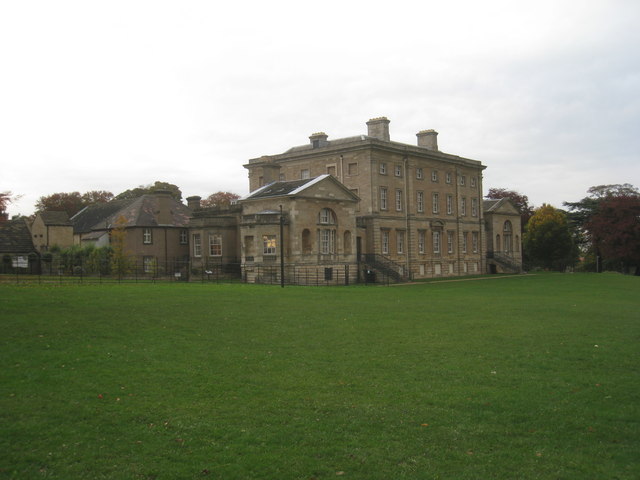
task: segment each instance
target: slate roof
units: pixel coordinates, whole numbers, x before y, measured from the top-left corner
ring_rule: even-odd
[[[188,226],[191,210],[173,197],[165,198],[169,204],[170,215],[168,224],[159,222],[162,195],[147,194],[133,199],[121,200],[116,200],[106,203],[99,203],[87,207],[75,215],[71,220],[74,226],[74,234],[86,233],[95,230],[102,230],[113,227],[120,217],[124,217],[127,222],[124,227],[154,227],[162,225],[168,225],[178,227],[184,227]]]
[[[495,199],[483,200],[483,212],[488,213],[494,212],[501,208],[503,205],[508,204],[517,211],[517,208],[511,199],[506,197],[499,199]]]
[[[35,251],[35,250],[26,218],[21,217],[19,218],[10,220],[0,225],[0,253],[17,254],[27,254]]]
[[[308,179],[288,181],[279,181],[273,182],[257,190],[243,199],[251,199],[264,198],[288,195],[316,179]]]
[[[56,226],[68,226],[72,225],[70,221],[69,217],[67,213],[63,211],[44,211],[39,213],[42,220],[45,225]]]
[[[488,212],[495,208],[500,201],[502,199],[492,199],[488,200],[483,200],[483,210],[484,212]]]
[[[114,224],[121,215],[127,220],[126,227],[153,227],[163,225],[169,225],[177,227],[184,227],[188,226],[191,210],[186,206],[172,197],[168,199],[170,203],[170,213],[171,217],[169,223],[162,223],[159,221],[161,200],[159,195],[148,194],[135,199],[128,205],[113,214],[106,219],[108,223]]]
[[[80,234],[89,232],[101,222],[104,229],[106,228],[105,219],[109,217],[134,201],[131,199],[125,200],[115,200],[105,203],[96,203],[86,207],[76,214],[70,219],[74,228],[74,234]]]
[[[358,198],[341,183],[329,174],[324,174],[313,178],[288,181],[279,181],[273,182],[258,189],[238,201],[286,196],[294,196],[299,194],[313,185],[325,180],[332,181],[337,185],[337,187],[343,190],[354,199]]]
[[[336,146],[358,142],[364,143],[369,140],[378,140],[377,138],[366,135],[359,135],[355,136],[340,138],[332,140],[326,140],[325,146]],[[295,146],[287,150],[285,153],[290,153],[318,149],[314,148],[312,144],[304,144],[306,145]]]

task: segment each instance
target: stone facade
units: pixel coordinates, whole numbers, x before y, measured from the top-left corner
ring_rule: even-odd
[[[111,231],[121,225],[125,231],[125,253],[136,258],[144,273],[172,271],[180,266],[189,262],[189,223],[192,212],[189,208],[171,196],[169,191],[157,191],[133,199],[112,201],[104,204],[96,204],[83,209],[71,218],[74,230],[74,242],[79,245],[93,244],[98,247],[109,245]]]
[[[58,211],[45,211],[37,213],[31,227],[31,233],[33,238],[33,242],[38,252],[42,253],[50,250],[51,247],[56,246],[63,248],[71,247],[74,243],[73,232],[73,227],[66,212]]]
[[[488,272],[493,273],[509,273],[522,271],[521,224],[521,216],[514,204],[507,197],[499,200],[484,200],[485,225],[487,245]]]
[[[249,173],[250,194],[228,211],[197,208],[198,198],[193,196],[189,205],[195,212],[191,222],[192,243],[198,237],[198,251],[204,268],[212,263],[203,252],[205,239],[216,238],[210,245],[220,264],[235,258],[241,267],[244,280],[250,282],[275,282],[281,275],[280,259],[284,259],[288,281],[295,277],[294,283],[314,283],[300,280],[302,271],[316,270],[315,282],[320,268],[328,279],[335,272],[343,272],[346,284],[371,273],[402,280],[508,271],[507,263],[499,265],[500,252],[494,252],[495,230],[510,225],[515,231],[520,232],[520,221],[505,201],[491,214],[490,225],[486,228],[482,200],[482,172],[486,167],[478,161],[444,153],[438,149],[437,132],[429,130],[418,131],[416,146],[391,141],[388,118],[380,117],[367,121],[367,134],[332,140],[323,132],[312,133],[308,144],[291,148],[284,153],[251,159],[245,166]],[[511,267],[521,265],[518,235],[509,237]],[[487,228],[491,239],[487,241]]]
[[[418,132],[416,146],[390,141],[389,119],[381,117],[367,121],[367,135],[331,140],[322,132],[311,135],[309,144],[292,148],[281,154],[252,159],[245,166],[249,172],[250,189],[253,191],[273,181],[285,181],[316,177],[325,174],[331,175],[359,198],[356,208],[356,242],[358,253],[365,256],[370,263],[384,263],[406,277],[413,278],[480,273],[487,271],[485,252],[487,248],[482,208],[482,172],[486,167],[478,161],[444,153],[438,150],[437,132],[428,129]]]

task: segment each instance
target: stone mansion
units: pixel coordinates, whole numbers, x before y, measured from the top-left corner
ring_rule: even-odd
[[[112,231],[118,224],[126,230],[126,251],[137,258],[141,274],[180,274],[181,278],[202,278],[205,272],[222,272],[240,276],[247,282],[318,284],[320,280],[334,284],[385,280],[402,281],[425,278],[522,271],[521,218],[511,200],[482,200],[484,165],[479,161],[440,152],[435,130],[419,131],[415,146],[392,141],[387,117],[369,119],[366,134],[332,140],[323,132],[311,134],[307,143],[281,153],[252,159],[244,166],[248,171],[250,194],[225,209],[201,207],[199,196],[188,197],[186,206],[163,190],[136,198],[93,204],[68,218],[64,212],[40,212],[30,226],[23,220],[10,223],[0,232],[0,253],[24,259],[38,256],[54,245],[64,247],[76,244],[109,245]]]
[[[250,194],[225,210],[199,208],[200,197],[187,198],[192,215],[189,225],[192,263],[206,268],[212,261],[240,263],[244,280],[248,282],[272,281],[280,275],[279,263],[286,264],[285,277],[296,277],[299,284],[303,268],[322,268],[328,278],[336,272],[345,272],[347,282],[354,282],[366,275],[384,275],[399,281],[433,277],[521,271],[520,215],[509,199],[482,201],[483,165],[479,161],[444,153],[438,149],[437,132],[429,130],[418,131],[416,146],[391,141],[388,118],[381,117],[368,120],[366,134],[332,140],[323,132],[311,134],[307,144],[291,148],[283,153],[251,159],[244,167],[248,170]]]

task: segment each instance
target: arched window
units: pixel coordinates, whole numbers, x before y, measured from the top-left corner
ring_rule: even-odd
[[[343,248],[344,254],[351,254],[352,250],[352,236],[350,231],[345,231],[344,234],[344,244]]]
[[[337,224],[335,213],[329,208],[324,208],[320,210],[319,215],[319,223],[325,225],[333,225]]]
[[[302,253],[305,254],[311,254],[313,249],[313,247],[310,230],[306,229],[305,228],[302,232]]]
[[[504,222],[503,231],[504,252],[508,254],[513,251],[512,240],[512,223],[508,220]]]

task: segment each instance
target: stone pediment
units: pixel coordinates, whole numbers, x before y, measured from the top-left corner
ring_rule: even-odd
[[[485,214],[493,214],[514,215],[518,215],[520,214],[517,208],[513,202],[508,198],[504,198],[497,200],[489,200],[484,202],[484,207]]]
[[[300,197],[320,199],[328,200],[347,201],[355,202],[359,200],[357,196],[331,175],[323,175],[317,178],[318,181],[310,183],[307,187],[299,190],[294,196]]]

